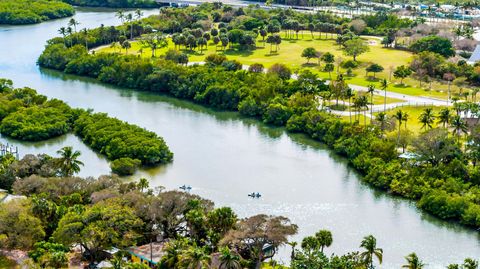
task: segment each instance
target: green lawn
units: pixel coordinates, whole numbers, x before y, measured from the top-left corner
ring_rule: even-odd
[[[404,107],[396,108],[387,112],[387,115],[392,116],[399,110],[403,110],[402,111],[407,113],[408,115],[407,128],[414,133],[419,133],[425,130],[422,126],[418,119],[421,113],[427,108],[432,108],[435,116],[437,116],[440,110],[445,107],[433,106],[414,106],[406,106]],[[437,121],[436,119],[432,127],[436,127],[438,126]]]
[[[227,48],[224,52],[220,47],[216,47],[211,40],[208,47],[202,51],[191,51],[182,47],[181,50],[188,54],[190,62],[199,62],[203,61],[207,55],[215,53],[226,55],[230,59],[237,60],[246,65],[250,65],[254,63],[261,63],[267,68],[276,63],[283,63],[289,66],[295,71],[305,68],[310,69],[323,78],[330,79],[330,74],[322,71],[323,67],[323,62],[319,67],[316,60],[312,59],[308,65],[306,60],[300,56],[304,48],[313,47],[322,53],[329,52],[333,54],[338,58],[340,57],[344,60],[353,58],[345,55],[335,41],[335,36],[329,36],[329,39],[325,39],[325,34],[321,34],[323,39],[319,39],[317,33],[312,40],[311,33],[306,31],[298,35],[300,39],[283,39],[278,52],[270,53],[270,45],[263,43],[260,36],[257,41],[257,48],[254,50],[240,50],[236,47],[232,48]],[[390,71],[394,68],[401,65],[408,65],[412,58],[412,54],[409,52],[388,48],[384,48],[380,43],[380,39],[373,37],[362,37],[369,43],[370,51],[357,57],[360,65],[353,70],[353,76],[344,78],[351,84],[365,86],[370,84],[379,85],[379,81],[385,78],[391,82],[388,88],[389,91],[403,93],[408,95],[433,97],[441,99],[445,99],[447,95],[447,85],[439,82],[432,82],[432,90],[429,89],[429,85],[424,83],[420,88],[420,82],[412,78],[406,78],[400,86],[400,81],[390,76]],[[142,49],[142,57],[151,57],[151,50],[148,48],[142,48],[139,42],[134,41],[131,48],[128,50],[128,54],[139,54]],[[384,71],[376,74],[376,79],[372,78],[372,73],[367,77],[365,69],[370,63],[377,63],[384,67]],[[98,52],[120,52],[126,54],[125,50],[117,48],[104,47]],[[163,55],[167,50],[175,47],[170,39],[168,48],[164,48],[156,51],[157,56]],[[452,95],[459,91],[456,86],[452,86]],[[331,76],[335,77],[336,72],[332,72]],[[281,37],[286,38],[283,32]],[[343,73],[347,71],[340,68]]]

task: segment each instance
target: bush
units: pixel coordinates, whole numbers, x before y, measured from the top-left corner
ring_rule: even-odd
[[[126,157],[128,158],[120,158],[113,161],[112,161],[110,166],[113,173],[115,173],[121,176],[133,175],[141,165],[141,161],[137,159],[133,159]]]
[[[341,63],[341,66],[346,69],[350,68],[353,69],[358,67],[358,62],[351,60],[346,60]]]

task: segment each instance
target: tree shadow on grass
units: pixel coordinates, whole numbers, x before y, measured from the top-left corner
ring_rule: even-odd
[[[318,67],[318,64],[316,63],[311,62],[309,63],[304,63],[300,65],[303,67]]]
[[[392,87],[399,88],[407,88],[410,86],[408,85],[403,83],[401,84],[394,84],[394,86]]]

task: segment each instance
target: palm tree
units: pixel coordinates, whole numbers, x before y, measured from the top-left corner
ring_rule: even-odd
[[[451,126],[453,129],[453,133],[457,135],[459,141],[460,138],[460,134],[463,132],[465,134],[467,134],[468,130],[467,124],[465,122],[459,115],[457,115],[453,117],[451,121]]]
[[[409,116],[411,116],[406,112],[404,112],[404,117],[403,115],[405,124],[405,130],[407,130],[407,121],[409,120]]]
[[[74,27],[74,31],[77,32],[77,28],[76,28],[80,23],[73,18],[71,18],[68,23],[68,26],[72,26]]]
[[[60,174],[65,177],[69,177],[72,176],[77,173],[82,169],[79,167],[84,165],[83,162],[79,161],[78,159],[82,152],[78,151],[73,151],[73,147],[65,147],[60,150],[56,152],[61,156],[57,159],[57,163],[60,171]]]
[[[384,112],[379,112],[376,117],[376,121],[380,123],[380,128],[382,132],[385,130],[386,125],[388,121],[388,118],[386,113]]]
[[[185,242],[180,240],[175,240],[168,242],[165,249],[165,252],[160,261],[160,265],[164,266],[167,268],[178,268],[178,264],[179,264],[181,259],[181,255],[185,246]]]
[[[88,48],[88,32],[87,28],[84,28],[82,31],[82,32],[84,36],[85,42],[85,46],[88,54],[89,49]]]
[[[381,88],[384,92],[384,112],[386,111],[387,95],[388,82],[385,78],[382,82],[381,80],[381,86],[380,86]]]
[[[439,112],[438,119],[438,123],[444,124],[443,125],[444,128],[448,125],[450,120],[452,116],[451,114],[451,110],[448,108],[444,108]]]
[[[131,48],[131,43],[127,40],[126,40],[121,44],[122,48],[124,48],[126,50],[126,54],[128,54],[128,49]]]
[[[370,235],[365,237],[364,237],[361,243],[360,247],[364,248],[365,250],[364,252],[360,253],[360,258],[364,261],[364,265],[368,268],[374,268],[373,263],[373,258],[376,257],[380,264],[382,263],[383,255],[383,251],[381,248],[377,248],[376,243],[376,239],[374,236]]]
[[[205,251],[203,248],[201,248],[193,246],[186,250],[181,257],[181,264],[185,265],[185,267],[183,268],[190,269],[198,269],[209,268],[211,258],[210,257]]]
[[[294,260],[295,256],[295,247],[296,247],[298,243],[294,241],[290,241],[292,242],[287,242],[288,245],[291,246],[291,260]]]
[[[133,15],[134,14],[130,13],[125,16],[126,21],[130,24],[130,39],[133,39]]]
[[[145,191],[144,190],[144,189],[148,189],[149,185],[149,183],[147,179],[145,178],[140,178],[138,184],[137,182],[137,187],[140,188],[141,192]]]
[[[413,269],[420,269],[424,268],[425,264],[420,260],[416,254],[417,253],[412,253],[405,257],[407,264],[403,265],[402,268]]]
[[[320,247],[321,252],[323,253],[325,247],[330,247],[333,242],[332,234],[330,231],[326,230],[319,230],[315,235],[318,241],[318,243]]]
[[[135,17],[138,19],[136,20],[140,20],[143,16],[143,13],[140,9],[136,9],[135,12]]]
[[[367,89],[367,93],[370,93],[370,107],[371,113],[370,113],[373,118],[373,96],[375,89],[374,85],[370,84],[371,85],[368,85]]]
[[[61,27],[58,31],[63,37],[65,47],[66,45],[66,41],[67,29],[64,27]]]
[[[433,109],[431,108],[426,108],[421,114],[419,117],[419,120],[422,124],[422,129],[425,128],[425,129],[432,128],[432,124],[434,123],[435,117],[433,113]]]
[[[358,107],[359,110],[363,108],[365,108],[364,111],[364,124],[366,127],[366,112],[368,109],[368,98],[364,95],[360,95],[362,96],[357,97]]]
[[[122,10],[118,10],[115,15],[118,19],[119,18],[122,24],[124,23],[125,15],[125,14]]]
[[[398,110],[393,116],[398,122],[398,128],[397,143],[398,143],[400,139],[401,127],[404,120],[405,122],[405,118],[404,115],[405,115],[402,110]]]
[[[73,32],[72,28],[70,26],[66,28],[66,31],[67,35],[71,35]],[[71,47],[73,44],[72,38],[69,38],[70,44]]]
[[[121,47],[118,42],[112,42],[110,46],[110,48],[114,49],[114,52],[116,52],[116,49],[120,47],[121,49]]]
[[[219,268],[220,269],[240,269],[242,268],[240,264],[240,256],[233,252],[227,247],[221,248],[221,252],[219,258],[220,263]]]
[[[349,106],[349,113],[350,123],[352,123],[351,106],[352,108],[351,100],[352,96],[353,98],[354,96],[353,90],[349,87],[348,87],[345,92],[345,97],[348,98]]]

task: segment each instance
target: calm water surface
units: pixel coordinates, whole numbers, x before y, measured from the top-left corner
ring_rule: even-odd
[[[360,182],[358,174],[348,167],[343,159],[337,157],[322,145],[299,135],[291,135],[279,128],[271,128],[252,120],[239,118],[235,113],[217,112],[186,102],[167,97],[121,89],[98,83],[94,80],[64,75],[58,72],[39,69],[35,63],[44,46],[46,40],[56,35],[59,28],[67,24],[68,18],[29,26],[0,26],[0,76],[12,79],[17,87],[29,86],[50,97],[64,100],[73,107],[92,108],[146,128],[164,137],[176,157],[172,164],[139,172],[135,177],[144,176],[150,178],[152,186],[162,185],[169,189],[175,189],[184,184],[193,186],[192,192],[213,200],[218,205],[231,206],[241,217],[262,213],[287,216],[300,227],[297,240],[320,229],[328,229],[333,232],[334,242],[328,252],[341,254],[343,250],[356,250],[363,236],[370,234],[377,236],[379,246],[383,248],[385,263],[380,268],[400,268],[404,261],[403,257],[414,251],[432,268],[440,268],[449,263],[458,262],[467,257],[480,258],[480,233],[453,224],[441,221],[419,212],[413,203],[377,192]],[[82,160],[86,165],[80,176],[96,176],[109,173],[108,163],[102,156],[90,150],[73,134],[38,143],[21,143],[0,136],[1,141],[18,145],[22,154],[43,152],[53,154],[61,147],[71,145],[82,152]],[[113,11],[87,10],[78,10],[76,17],[83,27],[118,24]],[[246,195],[251,192],[260,192],[264,196],[258,200],[251,200]],[[279,258],[286,261],[288,250],[283,250]],[[151,14],[157,12],[152,10],[144,13]]]

